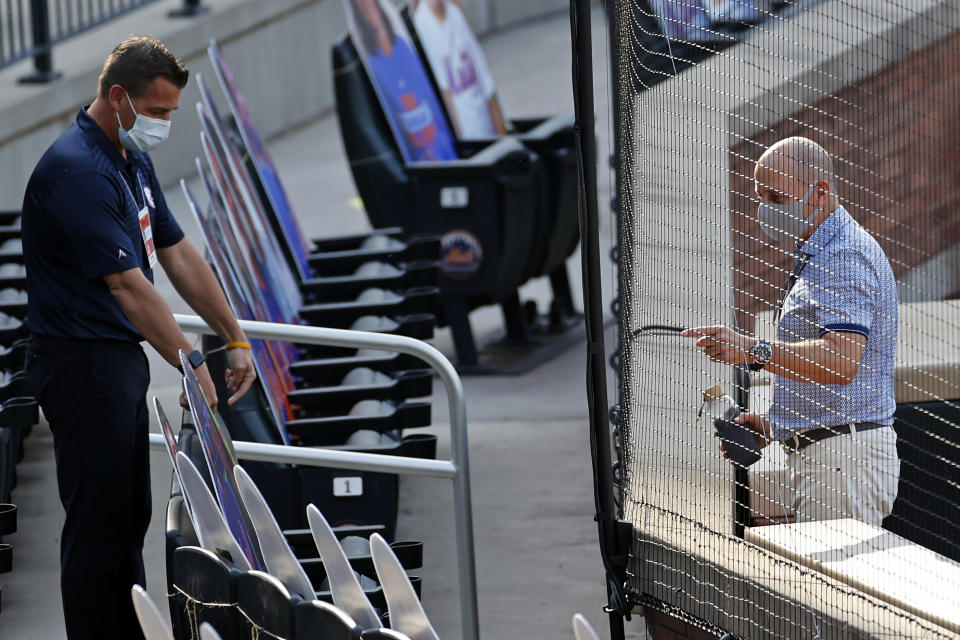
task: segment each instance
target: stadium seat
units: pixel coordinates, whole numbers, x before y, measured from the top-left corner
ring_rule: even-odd
[[[477,363],[475,346],[466,313],[476,306],[508,301],[537,268],[531,256],[534,244],[542,240],[536,236],[543,201],[540,158],[513,138],[504,138],[459,161],[404,164],[391,131],[349,35],[332,46],[338,121],[354,180],[372,226],[398,226],[412,233],[444,234],[458,228],[476,239],[477,246],[451,247],[472,271],[460,279],[441,277],[441,288],[445,320],[455,335],[459,364],[468,367]],[[448,189],[469,190],[468,204],[446,209],[441,204]]]
[[[238,574],[236,581],[237,604],[251,629],[252,637],[258,637],[265,631],[270,637],[288,639],[294,637],[294,612],[296,607],[302,600],[298,597],[292,596],[278,579],[261,571],[254,570]]]
[[[419,370],[395,372],[391,375],[363,367],[359,367],[352,370],[341,380],[340,384],[322,387],[304,387],[288,393],[290,402],[308,411],[314,408],[327,410],[350,409],[357,403],[366,400],[386,400],[400,402],[408,398],[428,396],[432,393],[433,376],[431,370]]]
[[[320,277],[301,282],[301,290],[310,301],[342,299],[354,297],[370,288],[380,288],[395,292],[408,290],[415,287],[428,287],[437,285],[439,274],[437,261],[428,261],[394,264],[372,260],[364,262],[350,273],[343,275],[334,275],[327,277]]]
[[[199,625],[206,621],[215,627],[224,640],[230,640],[249,637],[245,632],[246,624],[238,608],[237,582],[243,574],[212,552],[195,546],[184,546],[176,549],[173,558],[173,573],[170,605],[175,637],[182,640],[197,638]]]
[[[423,557],[423,542],[400,541],[391,543],[390,547],[406,570],[418,569],[422,567]],[[368,576],[376,576],[369,548],[369,542],[364,549],[363,544],[356,551],[345,549],[346,554],[352,568],[358,573]],[[302,566],[315,584],[320,584],[326,576],[322,561],[317,556],[316,547],[313,547],[312,556],[300,558]],[[366,538],[355,538],[362,541]]]
[[[21,210],[0,210],[0,226],[19,226],[19,219],[21,215]]]
[[[352,299],[340,301],[317,302],[300,307],[299,316],[305,322],[314,326],[322,326],[334,328],[350,328],[359,318],[374,315],[395,318],[400,318],[420,314],[434,314],[437,310],[438,289],[434,287],[419,287],[398,293],[378,288],[367,288]],[[5,310],[0,297],[0,311]]]
[[[316,640],[320,638],[327,640],[359,640],[362,632],[354,620],[340,609],[326,602],[315,600],[311,602],[301,602],[295,607],[295,615],[296,640]]]
[[[423,362],[417,358],[409,355],[370,349],[356,350],[349,357],[303,360],[292,363],[289,368],[291,375],[303,381],[308,386],[322,387],[336,384],[354,369],[362,367],[385,373],[413,370],[423,367]]]
[[[579,241],[578,172],[573,114],[541,118],[527,118],[508,121],[510,135],[538,154],[543,165],[544,206],[539,209],[541,215],[535,237],[541,240],[532,246],[531,276],[550,276],[557,308],[567,315],[573,315],[573,301],[564,261],[575,251]],[[432,67],[429,63],[408,7],[403,7],[401,15],[416,47],[424,67],[438,95],[440,93]],[[460,150],[467,154],[482,149],[494,140],[459,140]],[[448,105],[442,100],[438,102],[445,111]]]

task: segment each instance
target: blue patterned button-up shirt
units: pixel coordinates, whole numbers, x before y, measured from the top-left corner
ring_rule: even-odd
[[[849,385],[829,385],[795,381],[776,375],[770,415],[775,440],[783,440],[808,429],[857,422],[892,424],[895,407],[894,372],[897,332],[897,289],[892,269],[881,247],[850,215],[843,207],[838,207],[794,254],[796,281],[785,300],[778,326],[778,341],[797,342],[819,338],[828,331],[856,332],[868,337],[857,374]]]

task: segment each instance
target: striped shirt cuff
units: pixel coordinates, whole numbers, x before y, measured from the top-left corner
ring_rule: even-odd
[[[821,330],[819,335],[822,337],[825,333],[833,331],[836,332],[853,332],[862,334],[866,337],[870,337],[870,332],[869,328],[855,324],[844,324],[835,324],[825,325]]]

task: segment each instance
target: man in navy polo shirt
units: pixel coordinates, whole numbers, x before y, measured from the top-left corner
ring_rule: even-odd
[[[130,587],[145,582],[142,548],[151,508],[146,394],[150,372],[140,342],[145,339],[173,366],[179,366],[178,350],[188,353],[206,395],[216,405],[216,392],[203,358],[178,327],[167,304],[153,285],[153,268],[160,263],[178,292],[229,344],[227,385],[236,401],[256,379],[249,347],[210,267],[184,235],[167,207],[147,152],[165,139],[189,73],[162,43],[147,37],[133,37],[115,47],[100,74],[98,96],[44,154],[29,180],[23,204],[22,229],[28,293],[28,325],[32,334],[28,358],[28,375],[53,434],[59,491],[66,513],[61,542],[61,586],[65,621],[69,640],[143,638],[131,604]]]
[[[792,497],[783,497],[792,507],[798,522],[850,518],[878,526],[891,511],[897,494],[900,470],[893,416],[895,410],[894,373],[898,323],[897,285],[889,262],[877,241],[849,215],[838,199],[832,158],[821,146],[806,138],[790,137],[775,144],[764,153],[755,165],[755,189],[759,200],[758,221],[767,237],[793,250],[794,263],[777,314],[777,341],[767,342],[721,325],[685,330],[684,337],[698,337],[697,344],[712,361],[748,365],[755,371],[765,369],[774,375],[774,392],[768,416],[745,412],[736,420],[752,429],[760,447],[779,441],[785,450],[787,467],[792,473]]]

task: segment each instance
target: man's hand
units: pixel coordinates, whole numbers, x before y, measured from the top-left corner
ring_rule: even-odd
[[[768,418],[759,414],[744,412],[732,421],[737,424],[745,426],[752,431],[755,439],[760,449],[762,449],[772,442],[770,423]],[[720,447],[725,459],[728,457],[721,442]],[[715,431],[714,436],[720,436]]]
[[[197,376],[204,395],[212,411],[216,411],[218,404],[218,399],[215,387],[206,363],[205,363],[194,369]]]
[[[740,333],[728,327],[721,325],[691,328],[685,330],[681,333],[681,337],[698,337],[696,347],[701,348],[712,361],[735,365],[750,363],[751,359],[747,351],[756,344],[757,339]]]
[[[254,366],[251,350],[243,348],[227,349],[228,368],[225,373],[227,389],[233,393],[228,400],[228,405],[232,405],[238,400],[243,397],[257,377]]]
[[[201,389],[212,411],[216,411],[218,404],[218,399],[215,387],[206,364],[205,363],[194,369],[194,371],[199,381]],[[190,409],[188,398],[185,391],[182,391],[179,397],[179,403],[182,408],[186,409]]]

